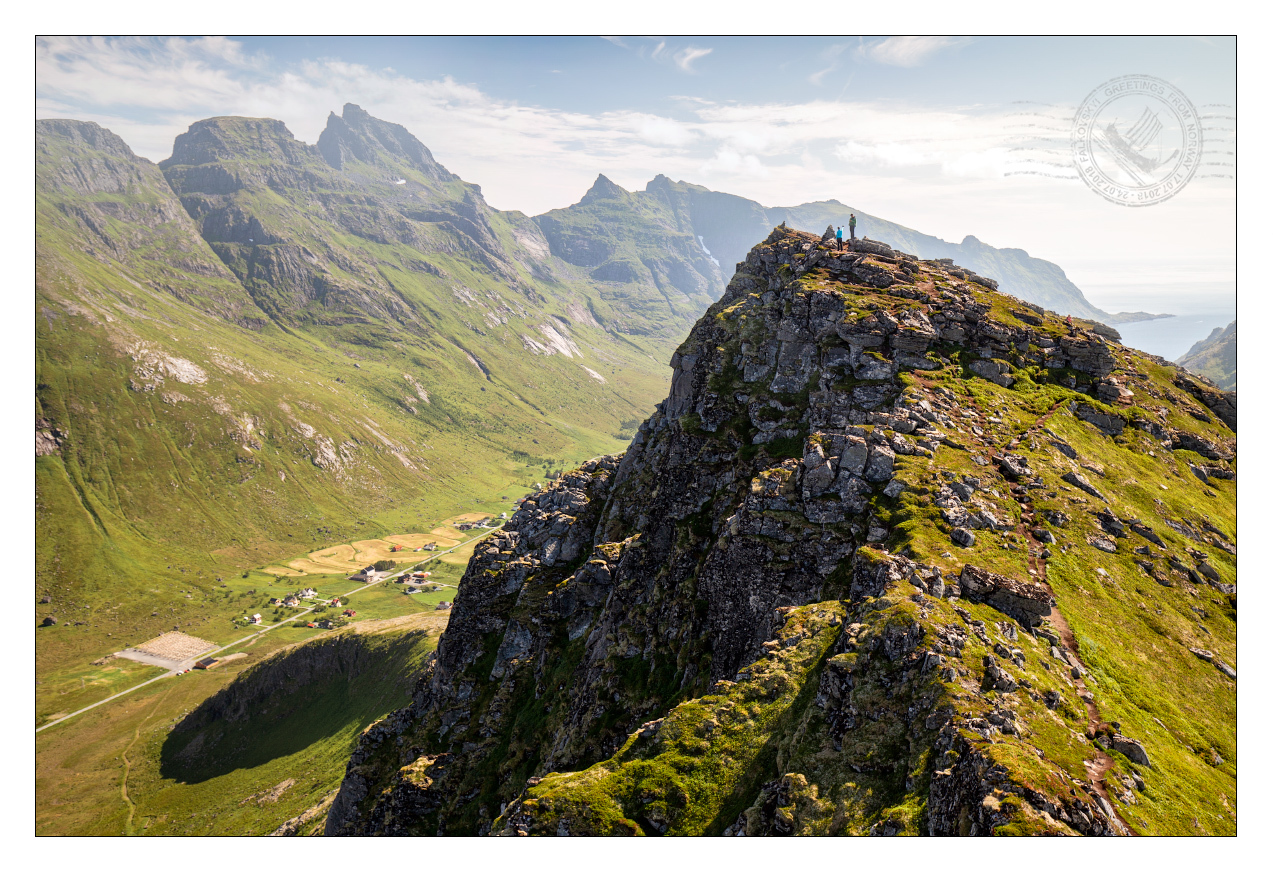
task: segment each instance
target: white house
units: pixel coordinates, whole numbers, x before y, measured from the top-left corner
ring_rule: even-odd
[[[375,582],[380,580],[384,575],[376,571],[374,565],[369,565],[351,577],[355,581]]]

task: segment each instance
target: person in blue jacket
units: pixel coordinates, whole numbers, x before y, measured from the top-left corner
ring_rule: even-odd
[[[837,246],[839,250],[843,250],[843,226],[838,226],[836,232],[836,236]]]

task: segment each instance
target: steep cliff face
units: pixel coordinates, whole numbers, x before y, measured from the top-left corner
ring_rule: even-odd
[[[1233,820],[1217,797],[1234,797],[1234,620],[1236,616],[1233,432],[1176,389],[1183,373],[1087,332],[1070,335],[1055,316],[994,291],[992,280],[865,241],[842,253],[819,237],[779,227],[753,251],[674,357],[671,392],[621,457],[597,458],[527,500],[504,531],[478,548],[462,582],[450,623],[408,706],[365,732],[327,821],[328,834],[565,833],[1019,833],[1232,832]]]

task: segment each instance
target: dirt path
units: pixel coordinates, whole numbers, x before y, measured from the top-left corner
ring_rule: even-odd
[[[1095,745],[1095,760],[1085,760],[1084,764],[1093,788],[1110,806],[1119,822],[1126,830],[1128,834],[1139,835],[1137,831],[1122,817],[1109,794],[1105,778],[1107,773],[1113,766],[1114,762],[1108,752]],[[1078,645],[1070,626],[1058,609],[1053,609],[1047,620],[1056,630],[1066,650],[1070,653],[1077,664],[1082,664],[1078,654]],[[1084,703],[1087,712],[1089,733],[1093,733],[1105,724],[1094,700],[1084,681],[1081,673],[1072,681]]]
[[[171,693],[171,689],[159,697],[151,711],[135,728],[133,739],[121,754],[123,769],[120,788],[122,800],[126,804],[128,812],[124,830],[124,836],[134,836],[133,823],[135,811],[135,805],[128,794],[127,785],[131,764],[128,758],[128,753],[139,740],[141,727],[153,716],[167,696]]]
[[[1047,422],[1060,406],[1066,402],[1064,399],[1054,404],[1043,414],[1028,428],[1020,434],[1015,437],[1005,446],[1005,450],[1014,449],[1018,446],[1022,439],[1038,430]]]
[[[1071,660],[1081,668],[1073,683],[1083,701],[1088,717],[1088,733],[1092,734],[1105,725],[1093,696],[1082,679],[1086,668],[1081,659],[1076,638],[1068,623],[1057,607],[1053,609],[1046,620],[1055,630]],[[1027,545],[1027,563],[1035,578],[1055,596],[1047,579],[1047,564],[1038,545],[1027,532],[1025,523],[1035,521],[1035,515],[1027,496],[1029,492],[1013,484],[1012,492],[1020,504],[1021,513],[1016,532]],[[1122,816],[1114,805],[1105,783],[1105,776],[1114,764],[1112,757],[1103,749],[1096,746],[1094,760],[1084,760],[1089,780],[1097,794],[1105,800],[1126,832],[1132,835],[1139,835]],[[1004,447],[1005,451],[1015,449],[1023,439],[1039,430],[1065,401],[1059,401],[1023,432],[1014,438]]]

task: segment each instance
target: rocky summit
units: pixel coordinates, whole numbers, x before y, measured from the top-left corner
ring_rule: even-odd
[[[622,455],[595,458],[527,498],[503,531],[478,546],[464,577],[445,633],[415,685],[411,703],[363,732],[325,826],[328,834],[933,834],[1214,834],[1236,832],[1236,397],[1203,385],[1169,362],[1121,346],[1105,331],[1070,329],[1053,313],[997,292],[994,280],[863,240],[841,251],[833,239],[779,227],[755,247],[673,357],[672,389]]]

